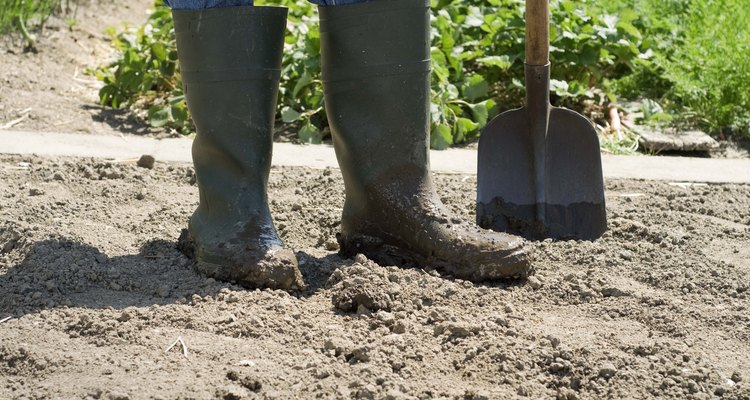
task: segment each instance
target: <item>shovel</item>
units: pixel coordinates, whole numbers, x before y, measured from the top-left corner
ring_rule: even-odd
[[[598,137],[591,123],[583,116],[571,110],[550,106],[549,23],[548,0],[526,0],[526,53],[525,72],[526,98],[525,107],[505,112],[496,117],[484,128],[480,137],[478,156],[477,223],[483,228],[513,233],[532,239],[548,238],[593,240],[600,237],[607,229],[603,179]]]

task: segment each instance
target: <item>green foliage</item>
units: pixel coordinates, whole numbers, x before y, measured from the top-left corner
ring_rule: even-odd
[[[36,40],[34,35],[30,33],[31,28],[43,26],[51,15],[56,12],[65,9],[69,9],[71,4],[71,0],[4,0],[2,5],[0,5],[0,33],[5,33],[12,30],[16,30],[23,35],[28,48],[34,49]]]
[[[113,44],[121,53],[120,58],[109,65],[93,71],[94,75],[105,84],[99,91],[100,103],[116,108],[129,106],[146,111],[145,116],[150,124],[155,127],[170,127],[183,134],[191,134],[192,125],[187,108],[179,74],[173,23],[171,17],[171,10],[159,0],[157,0],[153,11],[144,25],[134,31],[126,31],[113,36]]]
[[[432,45],[433,71],[432,148],[444,148],[452,144],[476,139],[487,121],[500,111],[522,106],[524,99],[524,65],[525,43],[524,0],[433,0]],[[557,104],[579,109],[582,102],[590,99],[601,104],[615,96],[604,91],[603,81],[621,76],[629,72],[634,61],[641,55],[642,36],[632,22],[638,18],[632,11],[617,15],[603,13],[597,2],[589,0],[551,1],[550,57],[552,64],[552,77],[551,86]],[[446,129],[452,130],[449,138]]]
[[[619,6],[642,10],[637,28],[643,32],[645,46],[653,56],[636,62],[633,73],[620,79],[612,87],[625,98],[644,98],[657,103],[664,110],[656,119],[650,118],[645,121],[651,123],[696,125],[714,133],[727,131],[750,136],[750,68],[750,11],[745,0],[620,0]]]
[[[325,127],[327,123],[323,101],[322,82],[320,76],[320,42],[319,25],[316,7],[307,1],[282,0],[273,2],[263,1],[256,1],[255,5],[281,5],[289,8],[289,14],[287,24],[287,34],[285,38],[285,49],[283,58],[278,105],[278,117],[285,123],[294,123],[300,126],[298,133],[298,140],[303,143],[320,143],[327,134]]]
[[[689,112],[702,125],[714,132],[729,128],[736,132],[750,134],[750,28],[748,24],[750,13],[746,3],[734,0],[691,1],[683,23],[683,37],[671,55],[661,55],[656,59],[664,71],[664,76],[673,83],[673,90],[668,96],[674,101],[679,103],[685,112]]]
[[[62,0],[5,0],[0,8],[0,32],[6,32],[20,22],[25,26],[28,26],[35,21],[40,25],[56,10],[60,8]]]
[[[747,130],[750,88],[743,78],[749,76],[748,30],[744,23],[750,16],[738,0],[551,0],[551,51],[553,104],[579,110],[601,107],[621,96],[627,98],[648,98],[663,109],[650,123],[697,122],[715,129],[728,126]],[[438,149],[476,139],[487,122],[501,111],[521,106],[524,100],[524,0],[432,0],[431,45],[432,64],[431,147]],[[118,61],[95,72],[105,85],[100,94],[102,103],[117,107],[125,106],[145,110],[151,125],[170,127],[187,134],[192,128],[181,89],[169,9],[158,2],[146,26],[116,35],[114,42],[123,54]],[[318,16],[314,6],[304,0],[255,1],[257,5],[281,5],[289,8],[277,119],[298,128],[298,140],[307,143],[319,143],[329,134],[324,106],[320,70]],[[730,16],[721,10],[733,10]]]

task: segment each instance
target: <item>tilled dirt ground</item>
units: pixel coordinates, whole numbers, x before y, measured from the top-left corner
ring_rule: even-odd
[[[0,398],[54,399],[355,398],[373,399],[628,398],[750,398],[750,245],[750,185],[681,185],[636,181],[607,181],[610,231],[598,242],[550,241],[535,243],[536,274],[527,281],[479,285],[442,276],[435,271],[380,266],[360,255],[352,260],[337,257],[335,235],[343,202],[343,184],[338,170],[273,169],[269,191],[276,222],[285,240],[297,249],[308,288],[300,292],[248,290],[192,273],[191,261],[176,250],[176,240],[198,200],[191,167],[157,162],[153,169],[137,167],[133,162],[0,156]],[[457,213],[473,219],[475,177],[452,175],[436,177],[442,197]]]
[[[67,12],[51,17],[43,30],[33,32],[37,39],[36,52],[24,51],[24,43],[20,34],[0,35],[0,124],[0,128],[32,131],[92,133],[111,135],[120,135],[124,133],[142,133],[166,135],[162,130],[150,128],[124,110],[113,110],[98,106],[98,92],[102,84],[86,72],[90,68],[97,68],[113,61],[117,54],[110,42],[110,36],[104,33],[109,27],[120,33],[126,26],[137,27],[144,23],[153,0],[77,0],[61,2],[71,7]]]

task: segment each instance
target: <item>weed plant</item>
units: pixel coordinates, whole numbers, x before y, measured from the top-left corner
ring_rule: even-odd
[[[36,40],[34,36],[30,31],[34,28],[38,28],[43,26],[52,14],[61,10],[70,8],[72,0],[2,0],[2,4],[0,4],[0,34],[6,34],[12,31],[16,31],[22,34],[26,42],[27,48],[31,49],[35,49]]]

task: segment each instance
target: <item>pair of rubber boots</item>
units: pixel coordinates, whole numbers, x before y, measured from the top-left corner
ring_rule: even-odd
[[[483,230],[455,218],[440,201],[429,175],[430,38],[429,0],[377,0],[359,4],[320,8],[322,66],[325,102],[337,157],[344,178],[346,198],[339,237],[340,253],[348,258],[360,253],[382,264],[430,266],[456,277],[476,281],[524,277],[530,270],[530,256],[522,238]],[[200,196],[199,205],[181,239],[184,248],[191,248],[199,272],[220,280],[236,282],[244,286],[289,289],[303,288],[304,284],[294,252],[280,240],[272,222],[266,189],[270,170],[273,128],[286,23],[286,7],[234,7],[202,10],[173,10],[180,65],[187,102],[198,131],[192,149]]]

